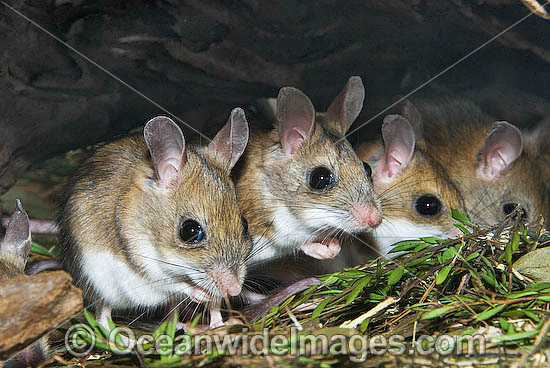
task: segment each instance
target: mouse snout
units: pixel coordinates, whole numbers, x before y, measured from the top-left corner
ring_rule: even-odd
[[[354,219],[362,226],[367,226],[373,228],[379,225],[382,221],[382,217],[380,211],[372,204],[367,204],[356,203],[352,204],[351,213]]]
[[[239,279],[237,272],[232,270],[226,266],[217,264],[214,264],[210,272],[212,277],[216,284],[222,297],[229,296],[235,296],[240,294],[242,289],[242,284]]]

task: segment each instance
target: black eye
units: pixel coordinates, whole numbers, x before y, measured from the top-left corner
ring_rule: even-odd
[[[241,217],[243,228],[244,233],[247,234],[248,232],[248,222],[244,216]]]
[[[421,215],[427,217],[432,217],[440,214],[442,209],[442,205],[439,199],[434,196],[429,194],[425,194],[420,197],[416,200],[414,205],[417,212]]]
[[[194,243],[194,244],[198,243],[203,240],[205,236],[205,232],[203,230],[201,226],[197,221],[193,220],[187,220],[182,223],[179,232],[180,238],[185,242],[190,243]]]
[[[502,206],[502,210],[505,215],[508,215],[513,212],[518,205],[518,203],[506,203]],[[524,219],[528,218],[527,217],[527,214],[525,210],[522,208],[521,207],[522,213],[521,218]]]
[[[370,178],[372,175],[372,170],[369,164],[365,162],[363,162],[364,169],[367,176],[368,177]]]
[[[330,170],[324,167],[318,167],[311,172],[309,180],[309,184],[312,189],[318,190],[326,188],[332,185],[334,181],[334,177]]]

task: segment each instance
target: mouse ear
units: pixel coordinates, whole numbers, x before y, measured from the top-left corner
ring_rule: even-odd
[[[525,148],[532,152],[537,158],[541,155],[548,155],[548,151],[547,147],[550,141],[550,117],[546,117],[546,118],[539,122],[535,127],[531,129],[526,133],[524,131],[523,135]]]
[[[362,109],[365,96],[365,90],[361,78],[358,76],[351,76],[348,80],[344,88],[332,102],[327,111],[326,116],[326,122],[336,129],[340,134],[345,135],[353,123],[359,115]]]
[[[230,116],[226,123],[209,144],[208,149],[220,155],[227,162],[229,171],[231,170],[245,150],[249,137],[249,130],[248,123],[246,119],[245,112],[240,108],[236,108],[231,111]]]
[[[284,87],[280,89],[277,99],[277,120],[279,123],[279,132],[282,149],[289,158],[302,144],[310,139],[313,133],[315,120],[315,110],[312,103],[308,97],[298,89],[291,87]]]
[[[534,156],[537,162],[547,186],[550,186],[550,152],[548,149],[548,145],[550,141],[550,116],[541,121],[532,129],[527,133],[523,134],[525,149]]]
[[[382,133],[385,149],[385,155],[376,168],[374,174],[381,182],[391,182],[402,174],[409,164],[413,156],[415,145],[415,136],[413,128],[405,118],[399,115],[389,115],[384,118],[382,129]]]
[[[402,100],[399,102],[400,114],[405,118],[406,118],[413,129],[414,130],[415,138],[417,141],[423,138],[423,121],[421,113],[411,101],[405,98],[399,98]]]
[[[177,179],[182,168],[186,161],[185,152],[185,142],[183,134],[180,128],[168,116],[159,116],[149,120],[146,124],[144,128],[143,134],[152,159],[158,185],[165,190],[173,181]]]
[[[29,217],[22,207],[20,201],[16,199],[16,205],[15,210],[8,223],[5,236],[0,247],[0,258],[5,258],[7,257],[12,260],[17,260],[22,262],[23,268],[29,254],[31,245],[31,235]]]
[[[505,121],[500,121],[494,123],[490,132],[487,134],[483,148],[478,153],[475,168],[477,176],[482,179],[489,181],[495,179],[517,159],[521,155],[523,148],[523,142],[521,133],[519,129],[513,125]]]

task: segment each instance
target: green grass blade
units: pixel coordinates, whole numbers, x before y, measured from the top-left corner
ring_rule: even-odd
[[[42,255],[52,258],[56,258],[56,257],[50,250],[39,244],[34,242],[31,242],[31,252]]]
[[[450,212],[452,218],[467,226],[472,227],[474,226],[468,217],[456,209],[452,208]]]
[[[318,318],[328,303],[332,301],[333,299],[332,295],[331,297],[328,297],[321,302],[314,310],[311,318],[314,319]]]
[[[437,276],[436,279],[436,284],[439,285],[443,283],[446,279],[448,275],[452,268],[452,265],[446,265],[439,271]]]
[[[445,306],[443,307],[437,308],[429,311],[422,315],[421,319],[424,320],[432,319],[441,316],[446,313],[452,310],[456,309],[456,307],[454,306]]]
[[[168,322],[169,321],[163,321],[158,328],[154,331],[153,335],[154,339],[156,339],[161,335],[163,334],[167,326]]]
[[[388,286],[394,285],[395,284],[400,281],[404,273],[405,269],[403,266],[399,265],[398,267],[393,270],[390,274],[388,278]]]
[[[348,294],[345,305],[348,305],[352,303],[363,289],[370,281],[372,278],[369,274],[369,276],[364,277],[356,282],[355,285],[354,289]]]
[[[483,321],[490,318],[494,316],[503,310],[506,306],[507,305],[503,304],[498,306],[490,308],[479,314],[477,316],[475,319],[476,323],[477,322]]]

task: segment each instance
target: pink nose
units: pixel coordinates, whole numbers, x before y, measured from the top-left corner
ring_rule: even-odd
[[[356,204],[352,205],[352,209],[351,211],[352,215],[358,223],[362,226],[368,226],[372,228],[377,226],[382,222],[382,217],[378,209],[373,205],[368,205],[356,203]]]
[[[220,291],[223,296],[227,295],[232,296],[236,296],[240,294],[242,290],[242,286],[238,282],[236,279],[233,281],[231,281],[226,284],[224,283],[220,283],[219,286]]]
[[[242,285],[239,281],[239,277],[232,271],[225,266],[214,264],[211,270],[211,274],[222,296],[235,296],[240,294],[242,290]]]

